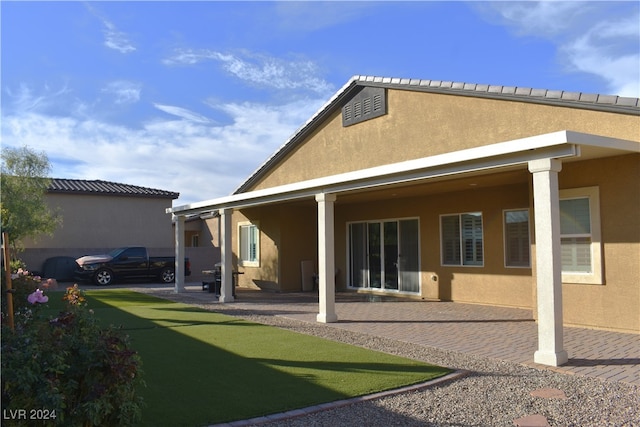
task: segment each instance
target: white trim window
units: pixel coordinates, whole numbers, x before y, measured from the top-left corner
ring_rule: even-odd
[[[530,261],[530,240],[529,209],[515,209],[513,210],[503,210],[503,216],[504,238],[504,261],[506,267],[521,267],[528,268],[531,266]]]
[[[601,239],[600,230],[599,193],[598,187],[586,187],[560,191],[560,224],[562,271],[562,281],[568,283],[579,283],[602,284]]]
[[[483,266],[483,239],[482,216],[482,212],[467,213],[440,216],[441,230],[441,265]]]
[[[238,241],[239,265],[246,267],[259,267],[259,249],[260,245],[259,241],[260,233],[257,224],[249,223],[238,223]]]

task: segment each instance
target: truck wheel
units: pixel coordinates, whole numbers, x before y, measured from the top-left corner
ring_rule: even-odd
[[[159,278],[160,276],[160,280],[164,283],[170,283],[174,281],[175,279],[175,273],[173,268],[164,268],[161,272]]]
[[[96,285],[101,286],[105,286],[110,285],[113,281],[114,278],[112,272],[107,269],[101,269],[96,272],[96,273],[94,277],[94,281]]]

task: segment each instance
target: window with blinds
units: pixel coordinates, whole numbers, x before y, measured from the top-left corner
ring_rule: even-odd
[[[441,216],[441,256],[443,265],[458,265],[479,266],[483,266],[483,241],[482,214],[478,212],[474,213],[469,213]]]
[[[529,219],[529,212],[526,208],[521,210],[510,210],[504,211],[504,244],[505,266],[510,267],[530,267],[530,242]]]
[[[560,200],[560,219],[562,272],[590,273],[592,271],[591,252],[591,225],[589,199],[588,197]]]
[[[562,279],[563,283],[575,283],[604,284],[602,261],[602,246],[600,224],[600,211],[599,190],[598,186],[586,187],[560,190],[559,200]]]
[[[258,227],[254,224],[239,224],[239,260],[239,264],[243,266],[259,266],[259,232]]]

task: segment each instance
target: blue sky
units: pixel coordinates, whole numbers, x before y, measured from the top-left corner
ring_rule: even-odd
[[[1,26],[1,125],[3,146],[26,147],[46,153],[52,164],[51,178],[99,179],[181,192],[175,206],[230,194],[354,75],[430,79],[640,97],[640,2],[630,2],[393,2],[371,1],[341,2],[16,2],[0,2]]]

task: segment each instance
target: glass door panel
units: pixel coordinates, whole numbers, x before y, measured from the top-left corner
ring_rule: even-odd
[[[384,289],[398,289],[398,221],[390,221],[388,222],[384,222],[384,267],[383,271],[384,277]]]
[[[350,238],[350,276],[350,284],[354,287],[368,287],[367,246],[366,223],[356,223],[349,226]]]
[[[401,220],[399,223],[400,230],[399,235],[400,242],[398,259],[400,274],[400,290],[407,292],[419,292],[419,230],[417,218],[410,220]]]
[[[381,223],[368,223],[368,242],[369,254],[368,258],[369,270],[369,285],[373,288],[381,288],[382,284],[382,268],[381,264],[382,260],[381,229]]]
[[[419,292],[419,223],[417,219],[354,223],[349,225],[349,285],[353,287],[395,290],[415,293]]]

